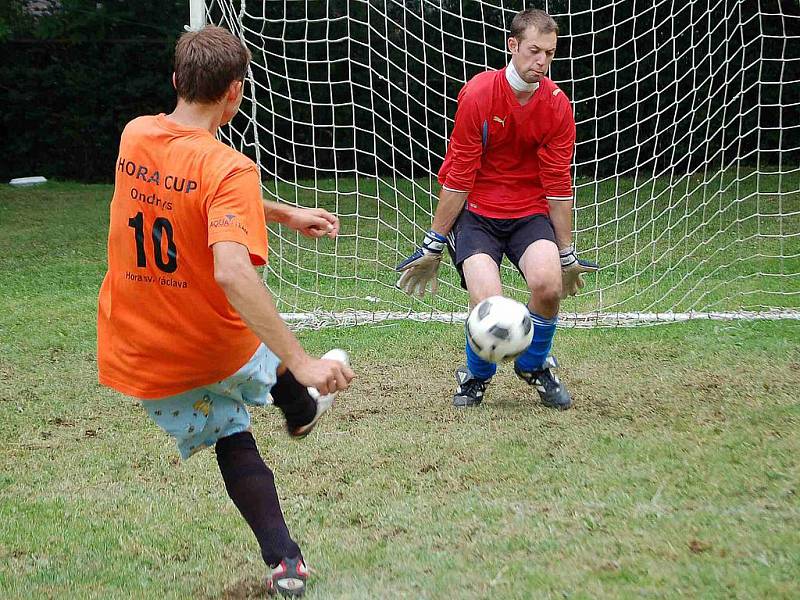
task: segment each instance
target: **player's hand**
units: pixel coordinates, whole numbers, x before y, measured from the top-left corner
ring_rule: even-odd
[[[431,293],[435,295],[438,288],[438,271],[446,242],[446,238],[433,230],[429,230],[426,235],[422,244],[415,252],[396,266],[395,270],[402,273],[396,284],[397,288],[409,295],[416,296],[420,298],[424,297],[428,283],[431,282]]]
[[[307,356],[306,359],[298,365],[294,365],[291,370],[297,381],[307,387],[316,388],[322,396],[347,389],[355,375],[351,368],[340,361],[328,359],[317,359]]]
[[[324,209],[320,208],[300,208],[298,207],[290,212],[285,223],[287,226],[299,232],[306,237],[315,238],[319,238],[325,236],[333,238],[338,234],[340,224],[338,218]]]
[[[578,258],[575,252],[574,246],[570,246],[559,251],[562,269],[562,291],[561,298],[563,299],[569,296],[575,296],[584,285],[582,274],[585,273],[596,272],[599,268],[598,264]]]

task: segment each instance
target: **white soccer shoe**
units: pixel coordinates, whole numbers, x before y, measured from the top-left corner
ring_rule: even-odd
[[[316,413],[312,421],[306,425],[289,430],[290,435],[295,438],[304,438],[311,432],[323,414],[329,410],[334,403],[338,392],[335,392],[322,396],[316,388],[308,387],[307,389],[309,394],[316,402],[317,406]],[[336,348],[329,351],[320,358],[330,360],[336,360],[347,366],[350,366],[349,354],[344,350]]]

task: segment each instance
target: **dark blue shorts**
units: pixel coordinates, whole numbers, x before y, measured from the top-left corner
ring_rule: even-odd
[[[553,227],[549,218],[541,214],[515,219],[495,219],[477,215],[464,209],[456,222],[448,239],[448,250],[461,278],[461,285],[466,290],[466,285],[462,268],[464,260],[475,254],[488,254],[499,266],[505,254],[512,264],[519,270],[519,263],[528,246],[537,241],[544,239],[556,243]]]

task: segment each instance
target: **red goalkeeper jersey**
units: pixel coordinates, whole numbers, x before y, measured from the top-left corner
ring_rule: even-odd
[[[536,214],[549,214],[548,200],[572,200],[571,164],[575,141],[575,123],[569,99],[550,79],[544,77],[528,103],[521,106],[506,78],[504,70],[481,72],[469,81],[459,93],[454,127],[444,161],[438,175],[439,181],[446,189],[468,193],[466,209],[489,218],[519,218]]]

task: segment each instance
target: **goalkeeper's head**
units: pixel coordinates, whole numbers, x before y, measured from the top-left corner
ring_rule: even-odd
[[[558,26],[554,19],[544,11],[536,9],[527,9],[516,14],[512,21],[508,41],[508,48],[512,56],[512,63],[515,69],[524,82],[528,84],[538,83],[547,73],[555,53],[558,33]]]
[[[179,98],[187,103],[216,104],[230,99],[235,101],[234,114],[241,100],[243,82],[246,75],[251,55],[240,39],[224,28],[215,26],[207,26],[202,29],[185,33],[178,39],[175,50],[173,82]]]

